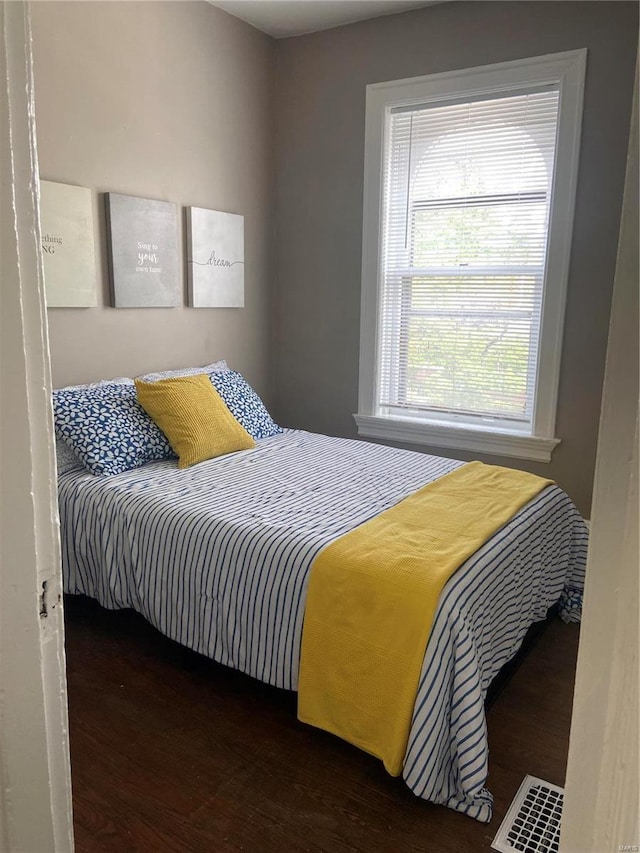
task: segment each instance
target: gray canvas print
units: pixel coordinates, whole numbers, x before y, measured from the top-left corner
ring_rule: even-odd
[[[110,276],[114,306],[126,308],[141,307],[174,307],[182,304],[182,289],[179,260],[176,204],[134,197],[113,193],[106,193],[105,198]]]

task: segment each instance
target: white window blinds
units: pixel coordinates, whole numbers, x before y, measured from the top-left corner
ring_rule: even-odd
[[[534,408],[548,228],[558,114],[559,89],[547,87],[462,102],[437,103],[388,110],[385,130],[382,245],[378,325],[378,359],[376,377],[376,409],[381,414],[481,423],[498,420],[506,429],[530,431]]]

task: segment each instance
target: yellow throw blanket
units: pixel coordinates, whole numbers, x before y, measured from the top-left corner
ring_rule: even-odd
[[[312,566],[304,619],[298,701],[298,719],[335,734],[383,760],[390,775],[401,774],[423,660],[440,593],[454,572],[521,508],[552,481],[520,471],[472,462],[449,473],[331,543],[318,556]]]

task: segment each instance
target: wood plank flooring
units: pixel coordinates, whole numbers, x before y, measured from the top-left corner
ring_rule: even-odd
[[[131,611],[107,612],[87,600],[68,599],[66,638],[76,853],[228,853],[245,850],[249,853],[414,853],[470,853],[487,849],[525,773],[532,773],[562,786],[565,774],[578,630],[554,619],[489,710],[488,719],[491,752],[489,786],[495,797],[494,819],[489,826],[415,798],[401,782],[388,776],[379,762],[335,738],[296,721],[295,694],[273,689],[186,651],[167,640]]]

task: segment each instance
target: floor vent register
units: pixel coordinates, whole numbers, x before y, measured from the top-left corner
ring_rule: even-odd
[[[564,789],[528,774],[523,781],[492,843],[492,849],[501,853],[513,853],[513,851],[524,851],[524,853],[558,853]]]

